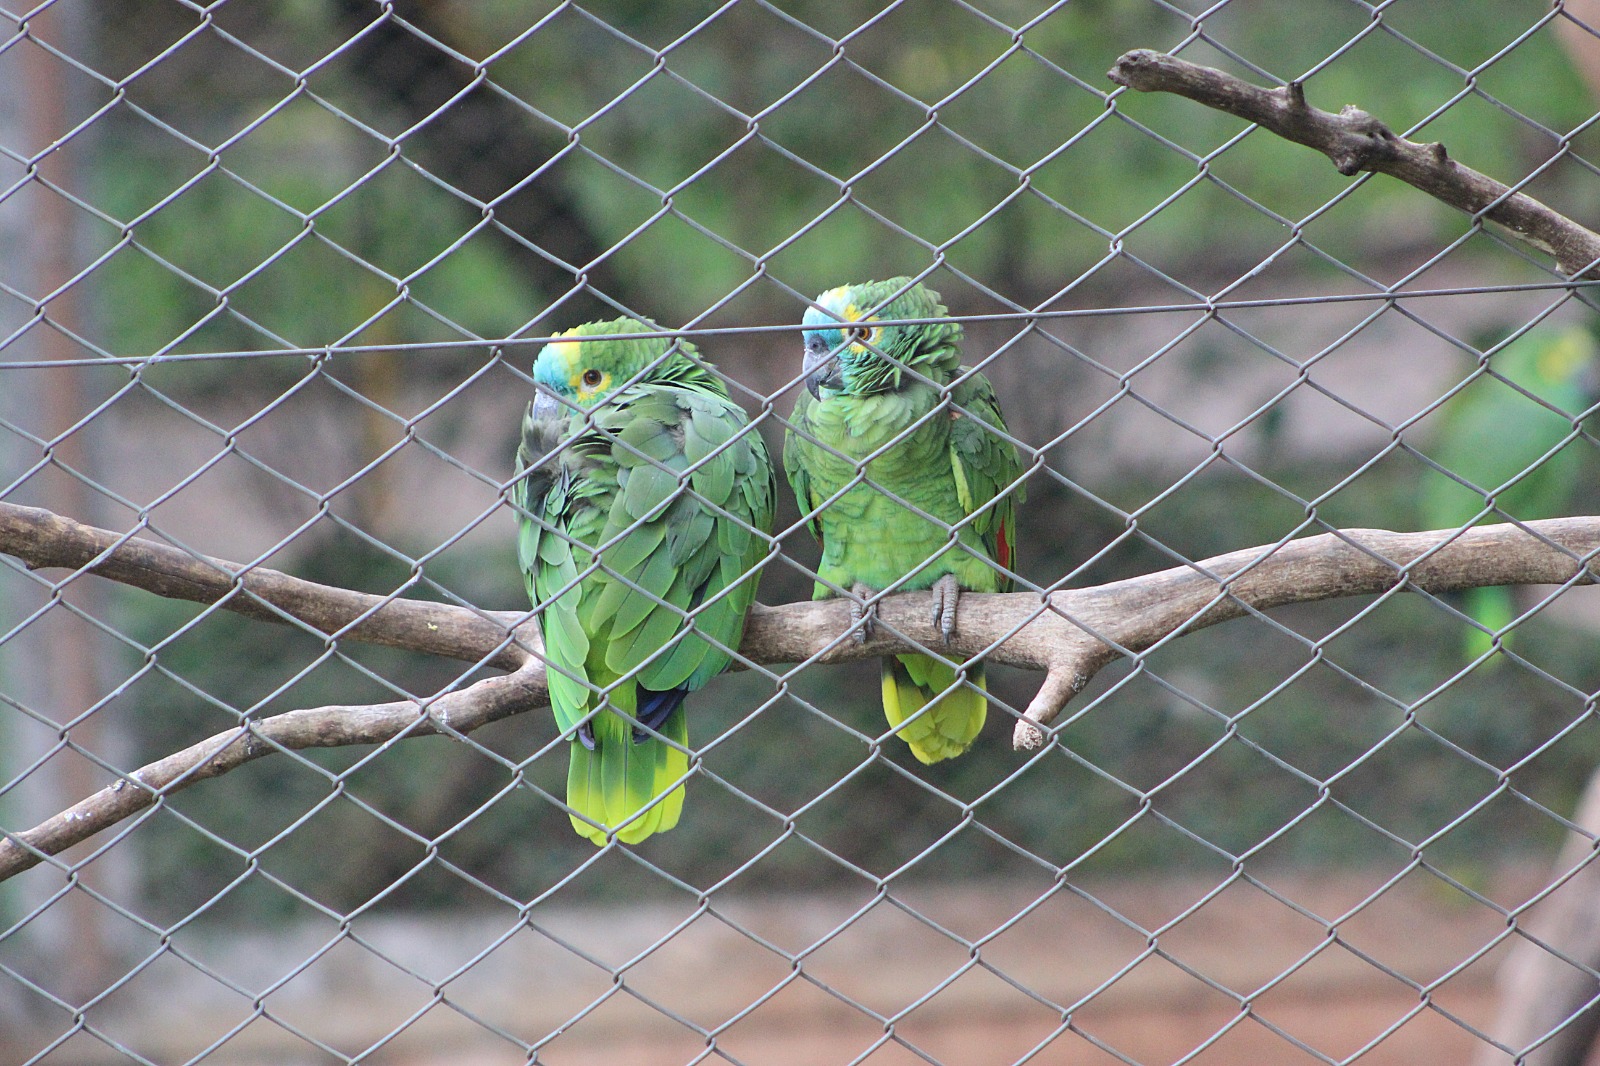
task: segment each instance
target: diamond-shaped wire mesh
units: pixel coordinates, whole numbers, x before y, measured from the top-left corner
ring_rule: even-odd
[[[537,355],[559,330],[619,315],[710,363],[780,469],[776,519],[756,532],[761,603],[790,605],[832,588],[810,528],[832,500],[794,500],[778,460],[806,377],[800,320],[835,285],[906,276],[938,291],[971,366],[991,380],[1021,466],[1014,556],[996,560],[1026,595],[1086,587],[1345,528],[1427,530],[1600,513],[1591,413],[1600,397],[1600,334],[1586,289],[1510,234],[1385,176],[1342,177],[1322,156],[1196,102],[1118,88],[1103,73],[1128,49],[1155,48],[1269,87],[1298,81],[1318,108],[1349,104],[1584,223],[1600,190],[1600,3],[1080,0],[519,4],[0,1],[0,509],[0,846],[0,1062],[1281,1063],[1579,1062],[1598,994],[1600,958],[1558,907],[1593,908],[1593,818],[1578,803],[1600,753],[1596,600],[1577,582],[1432,595],[1412,588],[1259,611],[1119,657],[1064,710],[1037,751],[1008,741],[1041,675],[991,664],[988,725],[961,757],[923,766],[883,718],[875,661],[785,663],[751,655],[689,697],[685,810],[672,831],[597,847],[572,831],[566,769],[574,741],[543,709],[457,730],[437,708],[508,667],[589,566],[530,605],[518,564],[518,524],[544,520],[513,463]],[[469,653],[423,654],[363,629],[398,600],[434,601],[499,635]],[[253,584],[277,572],[370,596],[337,620],[290,609]],[[729,517],[731,506],[633,440],[629,460],[679,479],[671,496]],[[1511,1022],[1541,966],[1569,978],[1532,1033]],[[889,455],[928,425],[983,416],[943,382],[943,402],[874,452]],[[248,755],[226,769],[159,770],[208,737]],[[74,530],[44,512],[110,532],[76,562],[44,551]],[[942,520],[916,497],[901,514],[973,538],[995,510]],[[123,812],[87,838],[70,837],[89,797]],[[107,559],[150,542],[168,553],[111,573]],[[709,618],[716,596],[676,605],[675,624]],[[308,742],[276,726],[339,720]],[[861,471],[856,481],[898,498],[904,486]]]

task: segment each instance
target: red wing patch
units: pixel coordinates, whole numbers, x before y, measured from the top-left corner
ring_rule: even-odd
[[[1006,523],[1002,522],[998,527],[996,539],[996,560],[1001,567],[1009,570],[1011,566],[1011,547]]]

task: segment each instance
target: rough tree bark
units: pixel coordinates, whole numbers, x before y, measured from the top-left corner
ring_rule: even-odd
[[[1150,50],[1135,50],[1122,55],[1108,72],[1109,80],[1140,92],[1170,92],[1257,124],[1280,137],[1315,149],[1327,155],[1341,175],[1353,175],[1363,170],[1390,175],[1452,206],[1507,227],[1515,236],[1553,257],[1564,274],[1587,280],[1600,280],[1600,235],[1564,216],[1535,199],[1451,159],[1443,143],[1417,143],[1398,136],[1372,115],[1348,104],[1337,115],[1309,106],[1298,80],[1276,89],[1261,88],[1225,73]]]
[[[949,652],[1046,671],[1045,683],[1015,728],[1014,743],[1024,749],[1049,743],[1048,723],[1110,662],[1215,623],[1288,604],[1339,597],[1410,591],[1443,592],[1484,585],[1592,583],[1600,547],[1600,518],[1573,518],[1423,533],[1347,530],[1231,553],[1189,565],[1087,589],[965,596],[954,641],[945,647],[931,621],[929,593],[887,595],[876,603],[877,625],[870,640],[854,641],[844,600],[755,608],[739,651],[750,665],[836,663],[912,649]],[[162,595],[215,605],[266,621],[300,625],[331,640],[373,642],[510,670],[431,700],[305,709],[247,722],[133,772],[32,829],[5,833],[0,848],[0,881],[151,806],[158,798],[275,751],[387,742],[410,735],[464,734],[493,721],[545,705],[547,689],[536,630],[526,613],[496,613],[337,589],[270,571],[194,556],[179,549],[93,527],[38,509],[0,503],[0,549],[33,569],[69,569],[59,586],[91,573]]]

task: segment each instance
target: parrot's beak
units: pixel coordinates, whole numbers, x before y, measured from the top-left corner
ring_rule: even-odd
[[[562,405],[553,392],[539,385],[531,409],[531,416],[534,421],[545,421],[559,418],[563,414]]]
[[[809,350],[804,358],[805,386],[814,399],[821,400],[821,389],[826,388],[836,391],[842,389],[841,367],[837,356],[830,352],[824,352],[818,357],[814,357]]]

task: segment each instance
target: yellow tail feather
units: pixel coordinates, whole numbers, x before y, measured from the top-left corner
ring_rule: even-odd
[[[883,659],[882,675],[883,704],[887,721],[921,763],[930,764],[960,755],[973,743],[985,722],[987,708],[985,671],[982,663],[966,667],[970,685],[957,683],[955,669],[926,655],[904,655]]]
[[[651,737],[637,742],[632,738],[633,721],[608,709],[592,719],[597,748],[589,750],[576,741],[571,743],[567,799],[573,829],[598,846],[606,845],[608,829],[623,843],[636,844],[657,833],[677,826],[684,802],[684,778],[688,771],[688,754],[677,745]],[[680,705],[662,726],[662,735],[686,746],[687,734],[684,711]]]

